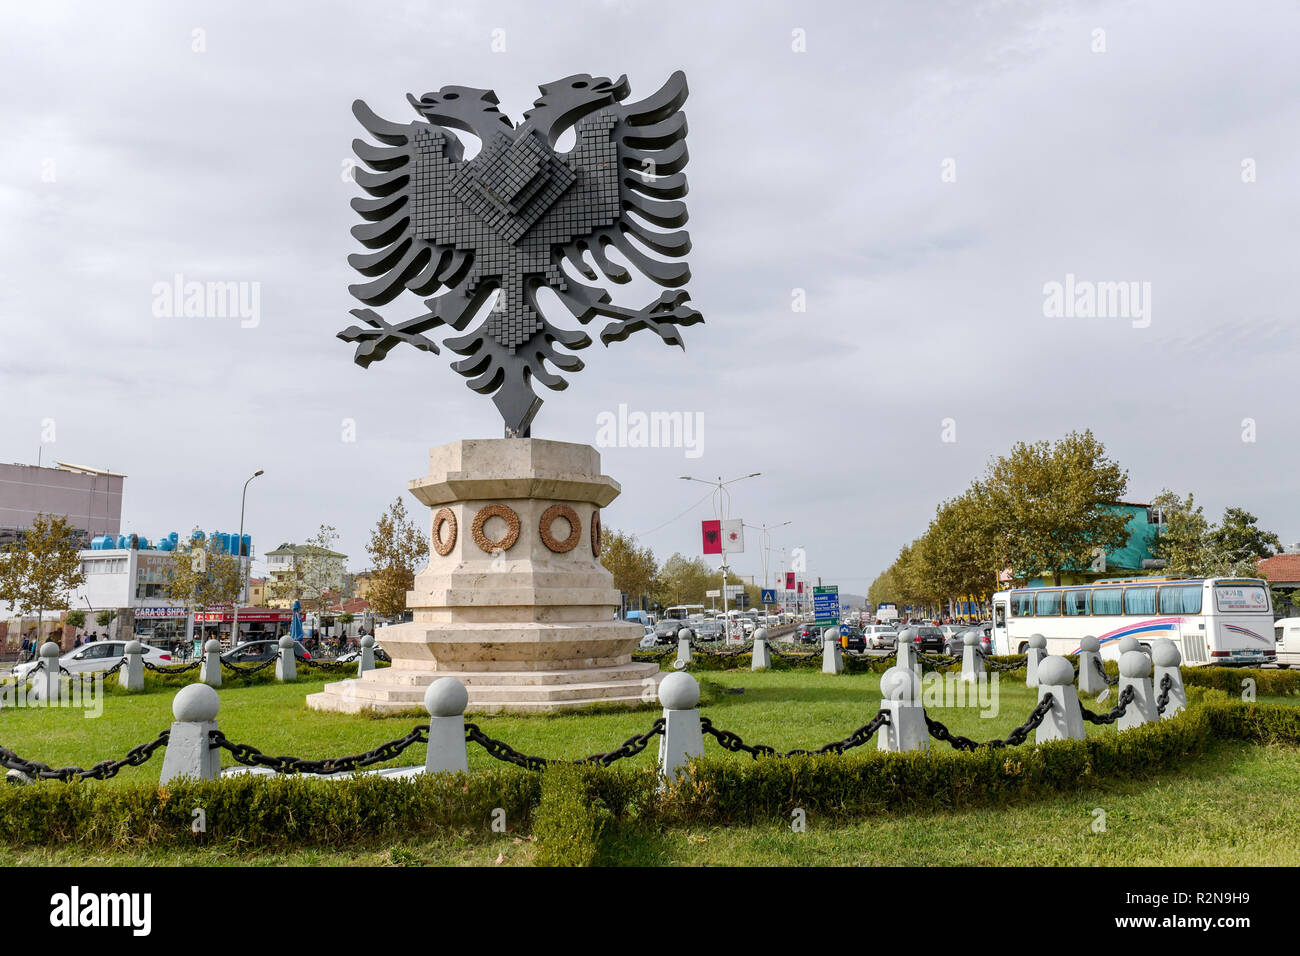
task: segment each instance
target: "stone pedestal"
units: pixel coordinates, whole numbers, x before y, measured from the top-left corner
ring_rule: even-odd
[[[421,709],[426,687],[439,677],[454,676],[468,688],[468,712],[552,712],[599,704],[635,705],[655,700],[660,673],[657,665],[633,662],[631,656],[644,633],[641,625],[615,620],[620,601],[610,573],[599,563],[599,509],[613,501],[622,490],[616,481],[600,473],[599,453],[591,446],[537,439],[486,439],[461,441],[431,449],[429,476],[410,482],[411,493],[432,509],[430,560],[406,598],[415,620],[381,629],[377,637],[394,662],[306,697],[308,706],[318,710],[392,712]]]

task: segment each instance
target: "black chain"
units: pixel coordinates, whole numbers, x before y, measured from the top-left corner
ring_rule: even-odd
[[[274,657],[266,661],[252,665],[241,665],[232,663],[222,658],[221,665],[239,674],[249,675],[276,664],[279,657]]]
[[[1105,714],[1099,714],[1093,713],[1081,707],[1082,719],[1095,724],[1111,724],[1126,712],[1127,706],[1135,699],[1135,690],[1131,684],[1121,692],[1118,698],[1116,706],[1109,712]]]
[[[989,656],[984,655],[983,651],[979,651],[980,655],[984,658],[984,662],[991,668],[998,671],[1005,672],[1012,671],[1027,667],[1027,657],[1017,661],[1007,662],[998,662],[994,660]]]
[[[375,658],[377,661],[381,661],[392,664],[392,659],[388,653],[381,648],[376,647],[373,649]]]
[[[55,779],[66,783],[73,779],[109,779],[128,766],[138,766],[148,761],[155,751],[167,744],[170,731],[164,730],[152,741],[133,748],[120,760],[101,761],[88,769],[76,767],[53,768],[43,763],[26,760],[0,745],[0,765],[40,779]]]
[[[159,673],[166,674],[176,674],[183,673],[201,666],[203,662],[201,658],[185,665],[174,665],[160,666],[146,660],[142,662],[145,669]]]
[[[529,770],[543,770],[553,764],[567,763],[576,765],[587,764],[609,765],[620,759],[633,756],[642,752],[653,738],[664,733],[666,721],[661,716],[652,725],[650,730],[645,733],[631,737],[616,749],[605,753],[598,753],[576,760],[566,761],[522,754],[504,742],[488,736],[475,724],[469,722],[465,724],[467,741],[478,743],[494,758]]]
[[[1168,705],[1173,685],[1172,677],[1168,672],[1161,678],[1160,685],[1161,693],[1157,699],[1157,712],[1162,715]]]
[[[1015,729],[1004,739],[996,739],[981,743],[960,735],[955,735],[943,724],[925,715],[925,719],[929,732],[935,739],[949,742],[954,748],[970,751],[982,746],[997,748],[1022,745],[1031,732],[1039,727],[1052,707],[1054,699],[1052,693],[1046,693],[1024,723]]]
[[[59,669],[59,674],[64,675],[71,677],[71,671],[67,669],[67,668],[60,664]]]
[[[393,759],[414,743],[427,742],[429,724],[415,726],[406,736],[386,742],[371,750],[361,754],[318,760],[310,760],[288,756],[269,756],[248,744],[232,744],[218,729],[210,732],[211,747],[228,750],[236,762],[244,765],[268,767],[278,773],[291,774],[295,773],[328,774],[352,770]]]
[[[1096,670],[1101,678],[1109,685],[1113,686],[1119,683],[1119,676],[1112,677],[1107,674],[1099,657],[1094,656],[1092,659]]]
[[[744,752],[756,759],[760,756],[783,757],[832,753],[842,753],[846,750],[859,746],[869,741],[879,728],[889,723],[889,715],[883,708],[869,721],[842,740],[829,743],[815,750],[797,748],[784,752],[779,752],[767,745],[747,745],[740,736],[730,731],[717,729],[707,717],[700,717],[701,729],[703,733],[714,737],[723,748],[731,752]]]

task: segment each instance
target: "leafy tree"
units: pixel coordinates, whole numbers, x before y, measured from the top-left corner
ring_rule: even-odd
[[[164,596],[173,603],[184,606],[190,614],[205,612],[210,607],[234,603],[240,592],[240,561],[233,555],[217,551],[215,539],[190,536],[190,540],[182,543],[171,554],[163,587]],[[206,628],[201,624],[200,633]]]
[[[429,542],[424,533],[409,518],[400,496],[379,519],[371,534],[367,549],[373,570],[367,599],[380,617],[397,617],[406,611],[406,593],[413,589],[417,566],[428,559]]]
[[[1017,443],[1008,455],[990,463],[984,481],[977,486],[982,511],[989,517],[989,542],[1000,564],[1020,580],[1050,574],[1059,586],[1062,572],[1088,567],[1097,550],[1112,551],[1121,548],[1128,540],[1128,516],[1108,506],[1122,500],[1127,490],[1127,472],[1106,456],[1104,447],[1088,430],[1082,433],[1072,432],[1058,442]]]
[[[66,516],[38,514],[20,542],[13,544],[0,562],[0,598],[12,608],[16,605],[24,610],[37,612],[37,635],[39,639],[44,611],[69,610],[71,593],[85,582],[80,557],[81,544]]]
[[[675,553],[664,562],[655,580],[654,592],[657,602],[667,606],[679,604],[706,604],[705,591],[721,587],[721,573],[710,568],[702,557],[687,558],[679,553]]]
[[[977,494],[968,493],[940,504],[934,520],[921,540],[925,571],[929,578],[928,590],[947,600],[951,611],[954,603],[965,595],[990,591],[995,586],[998,567],[988,536],[989,517],[981,511],[982,503]]]
[[[102,610],[96,616],[96,623],[101,627],[108,628],[117,615],[113,610]]]
[[[1227,507],[1218,525],[1210,533],[1210,543],[1216,565],[1222,574],[1238,576],[1254,576],[1258,574],[1257,565],[1260,559],[1272,556],[1281,550],[1281,541],[1276,534],[1258,528],[1256,516],[1241,508]]]
[[[1166,489],[1151,502],[1161,513],[1161,523],[1151,549],[1154,556],[1166,563],[1163,572],[1168,574],[1196,576],[1204,573],[1209,564],[1210,538],[1210,524],[1204,517],[1202,507],[1195,504],[1194,495],[1189,493],[1185,499]]]
[[[613,575],[615,588],[628,595],[629,603],[639,606],[641,597],[653,594],[658,569],[652,549],[638,547],[635,536],[615,530],[607,530],[602,533],[600,562]]]
[[[75,609],[68,611],[64,618],[65,625],[73,627],[75,629],[84,629],[86,618],[85,612],[79,609]]]

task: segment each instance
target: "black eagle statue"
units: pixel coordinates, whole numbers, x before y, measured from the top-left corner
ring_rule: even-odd
[[[351,255],[348,262],[367,279],[348,288],[366,306],[350,312],[369,327],[350,326],[337,337],[357,344],[354,361],[366,368],[403,342],[436,354],[440,348],[424,334],[442,325],[462,334],[446,337],[442,343],[462,358],[451,364],[477,393],[491,394],[505,422],[505,437],[527,437],[542,400],[533,391],[532,378],[557,391],[569,384],[556,370],[575,373],[585,365],[573,352],[592,344],[585,331],[553,325],[538,306],[537,291],[548,287],[582,325],[604,316],[600,339],[607,346],[641,329],[652,329],[665,343],[685,347],[678,328],[704,321],[687,303],[689,237],[686,231],[686,120],[681,108],[688,94],[685,76],[679,70],[652,96],[628,105],[628,80],[575,75],[539,87],[541,94],[518,126],[498,110],[493,91],[452,86],[409,100],[422,119],[403,125],[383,120],[358,99],[352,110],[378,145],[355,139],[354,151],[369,170],[356,168],[355,179],[370,197],[351,200],[364,222],[351,232],[369,252]],[[563,265],[591,281],[629,282],[633,274],[607,254],[610,245],[635,269],[668,290],[640,309],[614,305],[606,288],[578,281]],[[405,289],[423,298],[426,313],[391,325],[374,310],[395,300]],[[480,139],[480,153],[466,162],[457,129]],[[567,153],[555,151],[561,135],[576,125],[574,145]],[[481,311],[484,317],[473,330],[465,330]],[[482,308],[498,292],[490,310]]]

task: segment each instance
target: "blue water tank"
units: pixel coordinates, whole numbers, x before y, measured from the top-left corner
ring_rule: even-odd
[[[252,551],[251,540],[251,535],[245,534],[242,537],[242,545],[241,556],[250,556]]]
[[[141,550],[149,550],[150,546],[149,539],[143,536],[138,536],[138,548]]]
[[[127,549],[129,546],[129,538],[125,535],[119,535],[117,538],[116,545],[117,549]]]
[[[101,535],[92,539],[91,546],[92,550],[101,550],[114,548],[115,538],[110,535]]]
[[[197,541],[201,542],[205,540],[205,534],[201,531],[194,531],[191,536],[191,541]]]
[[[230,533],[220,532],[217,534],[219,551],[224,554],[231,553],[231,537]]]
[[[173,531],[167,535],[168,540],[171,542],[174,547],[179,544],[179,536],[177,532]]]
[[[156,546],[159,551],[170,552],[175,550],[176,544],[170,536],[165,536],[158,539]]]

